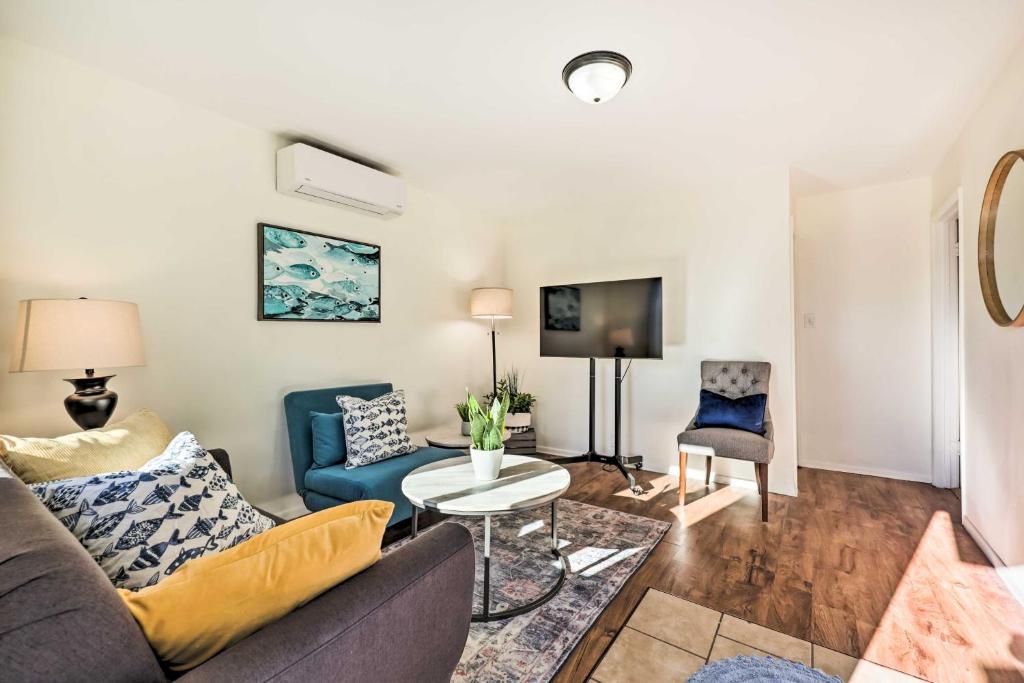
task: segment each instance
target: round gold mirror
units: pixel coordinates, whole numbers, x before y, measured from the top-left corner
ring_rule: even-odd
[[[979,268],[982,292],[987,309],[994,321],[1001,326],[1024,327],[1024,149],[1006,153],[997,163],[988,182],[981,213],[978,250]]]

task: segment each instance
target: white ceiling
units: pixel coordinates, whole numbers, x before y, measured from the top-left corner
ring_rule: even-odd
[[[1024,0],[650,0],[645,2],[436,0],[361,2],[342,0],[90,0],[3,0],[0,4],[0,33],[46,48],[270,131],[309,138],[376,162],[419,185],[490,210],[530,210],[580,193],[641,192],[647,187],[749,167],[793,166],[804,189],[854,186],[929,173],[959,131],[986,86],[1024,36]],[[617,99],[600,106],[581,104],[560,82],[561,66],[576,54],[595,49],[619,50],[633,61],[634,75]]]

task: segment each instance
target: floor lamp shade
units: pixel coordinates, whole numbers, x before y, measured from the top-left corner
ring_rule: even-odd
[[[470,307],[471,317],[478,318],[508,319],[512,317],[512,300],[513,290],[506,288],[478,288],[472,290],[471,295]]]
[[[107,389],[106,383],[114,375],[96,376],[93,369],[138,366],[145,365],[138,309],[135,303],[85,299],[38,299],[19,302],[18,313],[10,367],[11,372],[58,370],[84,370],[85,376],[67,379],[77,390],[64,401],[66,411],[82,429],[92,429],[106,424],[117,405],[117,394]]]
[[[499,319],[512,319],[512,300],[513,290],[506,288],[476,288],[471,291],[470,312],[473,318],[487,318],[491,320],[492,371],[492,393],[496,398],[497,394],[496,330],[495,321]]]

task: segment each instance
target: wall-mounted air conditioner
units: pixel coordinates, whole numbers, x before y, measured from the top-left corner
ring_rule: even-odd
[[[296,143],[277,151],[277,190],[282,193],[326,204],[349,207],[380,216],[400,215],[404,213],[406,192],[404,182],[400,179],[360,164],[301,143]]]

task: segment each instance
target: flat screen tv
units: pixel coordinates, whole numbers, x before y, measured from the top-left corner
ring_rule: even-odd
[[[540,288],[540,355],[552,357],[662,359],[662,277],[548,286]]]

